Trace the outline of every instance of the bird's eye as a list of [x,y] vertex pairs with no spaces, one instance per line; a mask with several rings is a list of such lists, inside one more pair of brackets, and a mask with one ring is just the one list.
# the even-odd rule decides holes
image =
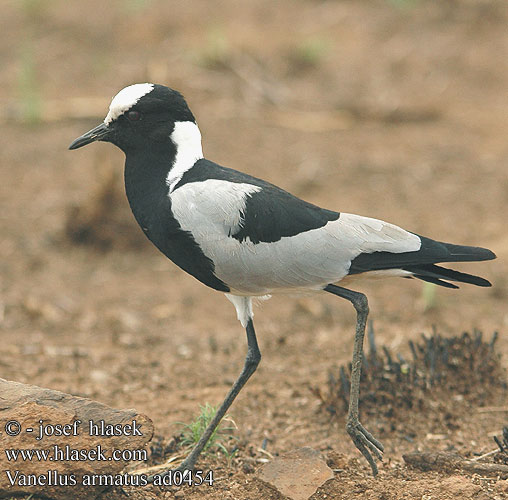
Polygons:
[[127,117],[129,121],[138,121],[141,117],[141,113],[138,111],[133,110],[128,112],[127,113]]

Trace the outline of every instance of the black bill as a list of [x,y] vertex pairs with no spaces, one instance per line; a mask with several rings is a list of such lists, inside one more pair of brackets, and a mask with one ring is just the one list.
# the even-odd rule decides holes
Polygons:
[[88,144],[95,141],[99,141],[103,140],[108,133],[109,129],[107,125],[103,123],[84,134],[76,139],[70,144],[69,149],[72,150],[79,148]]

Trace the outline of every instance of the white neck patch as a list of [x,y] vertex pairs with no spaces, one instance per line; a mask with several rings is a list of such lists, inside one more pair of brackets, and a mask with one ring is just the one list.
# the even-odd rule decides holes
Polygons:
[[176,148],[176,154],[175,159],[166,179],[166,184],[170,187],[169,192],[172,192],[186,171],[193,167],[196,161],[203,158],[201,139],[201,133],[196,123],[189,121],[183,122],[175,122],[174,129],[170,137]]
[[153,90],[154,85],[150,83],[143,83],[141,84],[137,84],[131,85],[123,89],[113,98],[109,108],[109,112],[104,120],[105,125],[109,124],[137,103],[139,99]]

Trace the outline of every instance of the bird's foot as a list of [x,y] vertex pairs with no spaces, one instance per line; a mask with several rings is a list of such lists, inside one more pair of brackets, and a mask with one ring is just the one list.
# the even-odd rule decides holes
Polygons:
[[379,460],[382,460],[382,453],[384,449],[383,445],[368,431],[363,426],[357,419],[352,419],[347,421],[346,429],[358,450],[359,450],[366,459],[371,467],[374,476],[376,476],[378,472],[377,466],[372,455]]

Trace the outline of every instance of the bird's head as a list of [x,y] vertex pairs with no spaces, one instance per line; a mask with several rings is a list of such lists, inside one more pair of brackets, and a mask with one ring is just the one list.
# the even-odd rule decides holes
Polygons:
[[200,144],[200,134],[193,115],[182,95],[178,92],[165,86],[151,83],[143,83],[129,86],[121,90],[112,100],[106,117],[101,124],[79,137],[70,144],[69,149],[76,149],[95,141],[111,142],[127,153],[139,150],[145,150],[168,144],[170,140],[177,148],[182,139],[182,130],[184,142],[189,137]]

